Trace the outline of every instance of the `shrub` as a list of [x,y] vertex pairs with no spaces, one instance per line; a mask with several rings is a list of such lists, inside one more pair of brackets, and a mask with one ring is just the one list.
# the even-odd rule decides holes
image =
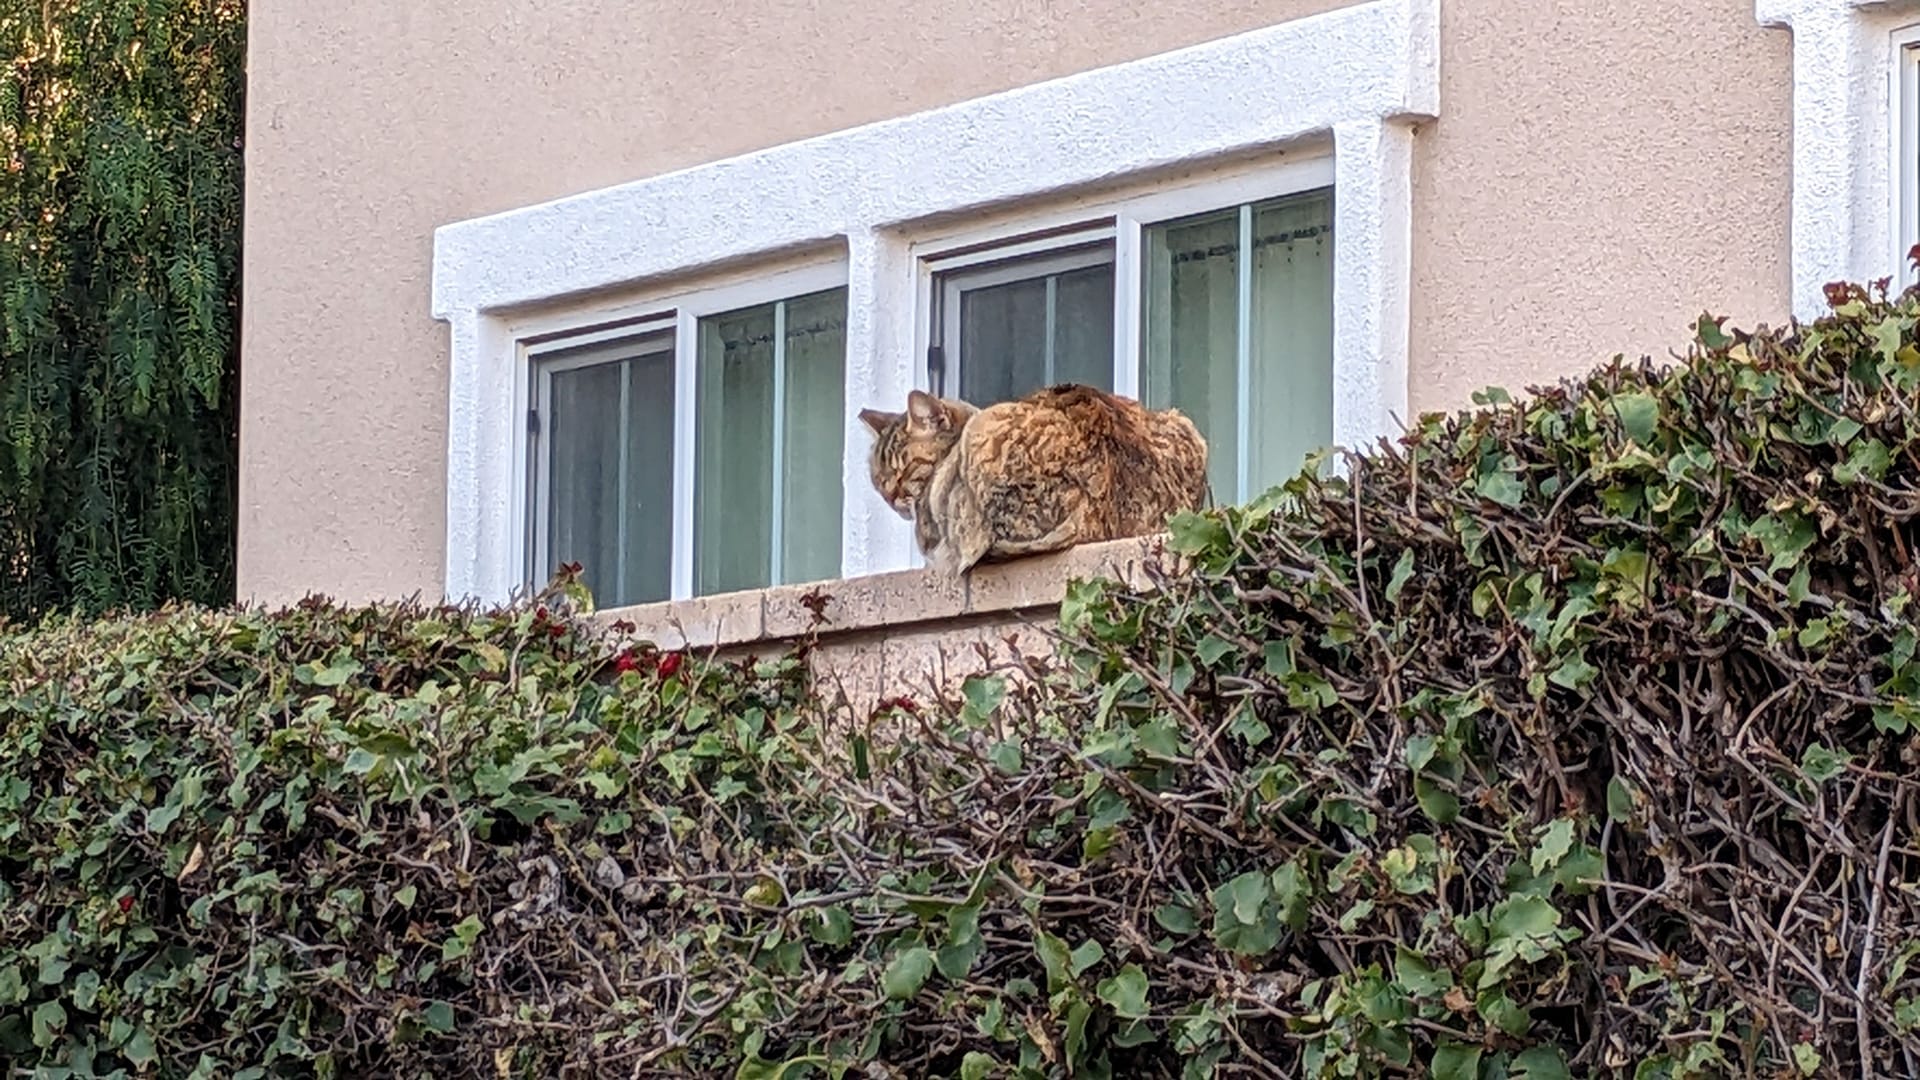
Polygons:
[[1062,609],[1060,654],[861,718],[827,713],[811,695],[804,655],[730,664],[605,644],[565,605],[491,612],[312,603],[276,614],[187,609],[0,637],[0,1065],[71,1075],[591,1076],[1415,1076],[1477,1078],[1915,1075],[1920,1043],[1915,621],[1920,299],[1838,289],[1833,314],[1808,328],[1740,334],[1704,318],[1687,362],[1672,369],[1616,361],[1584,379],[1421,424],[1325,480],[1308,473],[1250,505],[1174,519],[1169,544],[1184,566],[1147,592],[1076,581]]

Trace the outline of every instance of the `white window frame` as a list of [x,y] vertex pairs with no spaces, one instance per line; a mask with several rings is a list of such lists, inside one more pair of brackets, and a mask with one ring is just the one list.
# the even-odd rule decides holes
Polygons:
[[[694,502],[696,470],[699,340],[698,327],[701,319],[847,286],[844,259],[814,259],[798,266],[729,279],[699,288],[641,294],[615,306],[530,316],[507,324],[518,352],[515,397],[528,410],[548,396],[541,385],[555,371],[615,361],[613,357],[556,362],[543,358],[582,347],[610,346],[663,333],[670,334],[675,380],[672,494],[673,515],[670,600],[694,596]],[[532,446],[530,424],[522,425],[516,456],[528,464],[519,498],[527,524],[513,557],[522,568],[520,586],[543,584],[551,569],[538,566],[549,512],[537,477],[545,476],[552,439],[542,438]],[[539,417],[543,434],[551,428],[552,416]]]
[[[902,569],[915,563],[911,529],[872,491],[865,467],[870,438],[857,416],[864,406],[899,408],[909,390],[926,385],[919,296],[926,270],[911,245],[995,214],[1100,197],[1102,192],[1259,158],[1290,162],[1307,151],[1329,156],[1335,186],[1335,443],[1352,446],[1392,434],[1405,419],[1414,129],[1439,114],[1439,0],[1372,0],[1222,39],[514,211],[442,226],[435,234],[433,313],[450,325],[446,591],[449,599],[505,600],[519,588],[524,567],[524,397],[516,398],[518,318],[560,306],[594,307],[597,297],[831,248],[844,253],[848,294],[842,576]],[[1116,279],[1116,295],[1137,304],[1139,282]],[[1138,320],[1131,311],[1117,326],[1131,342]]]
[[1887,174],[1893,182],[1891,222],[1893,245],[1890,264],[1896,287],[1912,286],[1920,277],[1907,255],[1920,241],[1920,22],[1896,28],[1890,35],[1890,117],[1892,128],[1888,142],[1893,154]]
[[1908,206],[1910,157],[1901,152],[1911,120],[1903,107],[1907,41],[1920,21],[1920,0],[1755,0],[1755,18],[1763,25],[1791,30],[1793,41],[1793,109],[1791,263],[1793,315],[1805,321],[1827,311],[1823,286],[1834,281],[1871,282],[1888,276],[1897,283],[1910,280],[1903,243],[1917,221]]

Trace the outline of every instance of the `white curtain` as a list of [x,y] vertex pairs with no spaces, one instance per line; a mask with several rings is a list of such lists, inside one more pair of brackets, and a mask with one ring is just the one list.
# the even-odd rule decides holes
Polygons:
[[1144,402],[1153,408],[1178,407],[1191,418],[1209,442],[1209,483],[1216,504],[1237,501],[1237,422],[1239,214],[1236,208],[1151,227],[1146,236]]
[[[1209,480],[1216,503],[1248,500],[1296,472],[1309,452],[1330,442],[1332,426],[1332,193],[1323,191],[1269,201],[1251,206],[1250,298],[1247,385],[1241,385],[1239,332],[1242,261],[1248,258],[1239,207],[1150,226],[1146,235],[1143,398],[1153,408],[1176,406],[1192,418],[1209,442]],[[1247,397],[1247,430],[1240,431],[1241,396]],[[1244,442],[1247,476],[1241,477],[1239,463]]]
[[768,305],[700,321],[699,330],[694,505],[694,588],[701,595],[764,586],[770,582],[772,529],[773,437],[773,306]]
[[1019,398],[1053,383],[1079,382],[1107,389],[1112,388],[1114,273],[1110,263],[961,291],[958,397],[980,406]]
[[578,561],[598,603],[607,607],[667,599],[671,572],[674,385],[672,352],[653,346],[621,360],[552,371],[545,413],[549,451],[547,545],[550,565],[540,568],[542,579],[561,564]]
[[1333,195],[1328,191],[1271,202],[1255,208],[1253,295],[1249,479],[1245,493],[1250,499],[1297,473],[1308,454],[1331,443],[1333,398]]
[[786,314],[785,397],[782,553],[781,584],[839,578],[841,567],[843,485],[841,464],[844,444],[846,290],[838,289],[790,301]]
[[699,327],[694,516],[694,574],[697,595],[836,577],[840,570],[846,290],[837,289],[702,320]]

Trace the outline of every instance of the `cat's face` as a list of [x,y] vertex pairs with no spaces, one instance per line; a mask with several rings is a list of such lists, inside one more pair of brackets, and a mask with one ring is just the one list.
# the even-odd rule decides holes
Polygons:
[[870,479],[876,489],[899,516],[912,521],[914,505],[926,492],[935,468],[954,444],[964,423],[977,410],[963,402],[941,399],[917,390],[910,392],[906,412],[888,412],[866,408],[859,414],[875,435],[869,459]]

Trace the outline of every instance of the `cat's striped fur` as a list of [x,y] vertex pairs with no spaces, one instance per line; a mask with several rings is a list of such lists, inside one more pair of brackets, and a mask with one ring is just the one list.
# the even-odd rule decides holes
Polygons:
[[869,469],[874,486],[896,512],[915,523],[916,541],[933,566],[958,577],[980,562],[1060,550],[1083,543],[1142,535],[1159,530],[1171,512],[1201,507],[1206,497],[1207,445],[1194,424],[1177,410],[1147,410],[1139,402],[1080,384],[1063,384],[983,408],[913,390],[903,413],[864,409],[859,415],[875,434]]

